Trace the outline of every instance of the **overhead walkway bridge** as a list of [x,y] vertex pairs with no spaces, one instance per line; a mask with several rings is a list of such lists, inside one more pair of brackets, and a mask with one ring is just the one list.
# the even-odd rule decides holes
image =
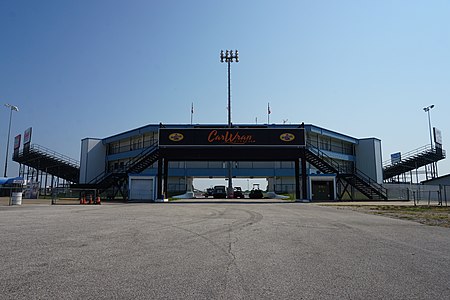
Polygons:
[[28,148],[22,149],[13,155],[13,161],[18,163],[66,180],[73,183],[79,183],[80,163],[76,160],[37,144],[31,144]]
[[435,163],[447,157],[444,149],[430,145],[426,145],[421,147],[403,154],[401,158],[398,162],[392,163],[390,160],[383,163],[383,179],[386,181],[400,175],[407,173],[425,166],[431,164]]

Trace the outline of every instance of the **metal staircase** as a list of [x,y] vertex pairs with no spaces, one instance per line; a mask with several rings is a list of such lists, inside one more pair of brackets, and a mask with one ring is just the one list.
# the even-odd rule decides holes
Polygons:
[[[100,174],[96,177],[92,179],[89,183],[73,186],[73,188],[90,188],[99,190],[99,193],[101,193],[108,189],[112,187],[116,187],[121,191],[123,184],[128,179],[128,174],[133,173],[139,173],[143,171],[157,161],[159,157],[159,148],[157,142],[150,146],[145,148],[136,156],[132,159],[119,170],[116,170],[112,172],[105,172]],[[123,194],[126,191],[122,191]]]
[[390,179],[394,177],[411,171],[427,165],[438,161],[444,159],[446,156],[445,150],[441,148],[434,147],[431,145],[426,145],[421,147],[403,154],[401,160],[393,164],[392,164],[390,160],[383,162],[383,179],[385,180]]
[[66,180],[73,183],[79,183],[80,163],[76,160],[40,145],[36,144],[31,144],[29,148],[23,149],[13,155],[13,161],[46,173]]
[[305,157],[308,162],[316,167],[320,171],[324,173],[333,174],[337,175],[338,180],[345,180],[346,185],[342,194],[337,196],[341,199],[348,185],[351,185],[371,200],[387,200],[387,190],[381,185],[359,170],[346,168],[342,166],[322,151],[309,143],[305,152]]

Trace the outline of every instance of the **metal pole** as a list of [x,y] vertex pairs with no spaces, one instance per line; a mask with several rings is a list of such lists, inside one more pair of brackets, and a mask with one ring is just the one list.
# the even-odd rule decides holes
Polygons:
[[429,129],[430,139],[430,143],[432,149],[433,147],[432,132],[431,125],[430,110],[429,108],[427,111],[428,117]]
[[[228,60],[228,127],[230,128],[232,127],[231,122],[231,72],[231,60]],[[232,162],[228,160],[228,190],[227,194],[228,198],[233,198],[233,194],[232,175]]]
[[432,135],[431,122],[430,111],[433,107],[434,109],[434,105],[430,105],[422,109],[426,112],[427,112],[428,117],[429,131],[430,136],[430,140],[431,150],[433,147]]
[[5,164],[4,177],[7,177],[7,170],[8,158],[9,146],[10,134],[11,126],[12,116],[12,112],[13,110],[11,106],[10,111],[9,124],[8,133],[7,144],[6,153]]
[[228,60],[228,127],[231,128],[231,60]]
[[190,123],[192,126],[193,122],[193,118],[194,108],[193,103],[192,101],[191,110],[191,116]]
[[[228,128],[232,128],[231,111],[231,63],[235,59],[236,62],[239,62],[238,53],[237,49],[233,54],[233,50],[226,50],[225,53],[222,49],[220,56],[221,62],[226,62],[227,64],[228,78],[228,107],[227,105],[228,111]],[[227,194],[228,198],[232,198],[233,197],[232,174],[232,161],[228,161],[228,187]]]

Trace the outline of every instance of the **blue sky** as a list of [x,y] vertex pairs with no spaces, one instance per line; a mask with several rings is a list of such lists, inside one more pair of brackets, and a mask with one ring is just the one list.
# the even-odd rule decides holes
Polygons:
[[[450,140],[450,83],[450,1],[418,1],[135,1],[86,1],[19,1],[0,0],[0,102],[17,105],[21,110],[13,116],[12,137],[33,126],[32,141],[79,160],[81,139],[88,137],[104,137],[151,123],[189,123],[191,102],[195,105],[194,123],[227,123],[226,65],[219,62],[220,49],[239,49],[240,62],[232,65],[232,117],[234,123],[267,122],[267,101],[271,106],[271,123],[310,123],[359,138],[376,137],[381,139],[384,159],[394,152],[406,152],[429,143],[428,121],[423,107],[434,103],[431,113],[432,125],[442,129],[444,148]],[[9,112],[4,106],[0,112],[0,169],[4,166]],[[440,174],[450,173],[450,162],[440,162]],[[17,175],[15,163],[11,163],[8,175]]]

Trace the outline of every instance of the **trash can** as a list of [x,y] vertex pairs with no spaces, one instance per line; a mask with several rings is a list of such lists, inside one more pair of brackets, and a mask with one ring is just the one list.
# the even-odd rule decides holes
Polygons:
[[13,192],[11,195],[11,201],[12,205],[22,205],[22,192]]

